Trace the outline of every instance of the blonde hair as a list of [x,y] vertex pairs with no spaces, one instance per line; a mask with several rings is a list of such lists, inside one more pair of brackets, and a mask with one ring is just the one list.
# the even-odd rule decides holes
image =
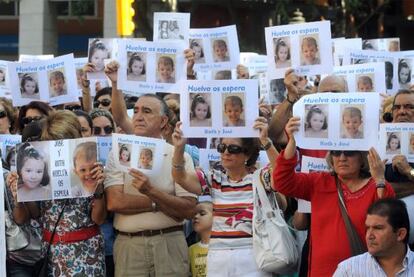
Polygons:
[[74,151],[73,158],[73,164],[75,169],[76,167],[76,161],[78,158],[79,154],[83,154],[85,158],[86,161],[90,161],[95,160],[96,162],[97,156],[97,146],[96,142],[92,141],[86,141],[88,142],[84,142],[77,145]]
[[53,140],[66,139],[81,138],[81,126],[77,117],[73,112],[66,110],[59,110],[50,112],[44,121],[44,124],[41,136],[41,140]]

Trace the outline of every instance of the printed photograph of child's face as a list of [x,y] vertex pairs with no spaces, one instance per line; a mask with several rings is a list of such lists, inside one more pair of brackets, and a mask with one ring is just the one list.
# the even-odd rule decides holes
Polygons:
[[204,54],[203,43],[202,39],[190,39],[189,47],[194,51],[195,59],[195,63],[205,63],[205,58]]
[[319,105],[305,105],[305,112],[306,116],[305,121],[305,137],[318,138],[328,138],[328,106],[325,104],[321,104]]
[[285,96],[286,90],[284,83],[284,79],[283,78],[281,79],[274,79],[270,81],[269,86],[269,104],[277,104],[281,103],[285,100]]
[[38,74],[37,72],[33,72],[31,73],[18,73],[18,74],[20,85],[21,94],[22,98],[27,98],[38,99],[40,98],[39,93],[38,78]]
[[414,133],[410,133],[409,138],[409,144],[408,151],[409,149],[409,154],[414,154]]
[[96,68],[94,68],[96,72],[101,72],[103,71],[105,67],[104,60],[110,58],[111,41],[110,39],[94,39],[90,41],[89,45],[88,58],[88,62],[92,63],[95,67]]
[[364,105],[341,105],[341,138],[356,139],[360,139],[364,138],[363,122],[364,114]]
[[120,143],[118,144],[119,154],[119,161],[122,166],[130,166],[130,164],[132,145],[130,144],[126,144]]
[[151,170],[153,165],[153,149],[149,148],[141,148],[140,151],[138,163],[138,168],[144,169]]
[[278,38],[274,38],[273,41],[273,47],[274,51],[275,63],[276,68],[284,68],[289,67],[291,66],[290,45],[290,38],[288,37],[280,37]]
[[48,72],[49,82],[49,88],[50,96],[53,97],[59,96],[68,94],[67,93],[67,88],[66,83],[65,72],[64,68],[61,68]]
[[320,59],[319,46],[320,44],[319,39],[319,35],[317,34],[312,34],[314,35],[310,35],[302,36],[300,37],[301,43],[301,51],[300,55],[301,61],[301,65],[316,65],[321,63]]
[[386,154],[400,154],[401,152],[401,134],[398,132],[387,132],[387,137]]
[[223,127],[232,127],[245,126],[244,109],[245,97],[245,93],[233,93],[229,94],[223,94],[222,98],[224,115],[223,118]]
[[83,142],[71,146],[74,148],[73,153],[73,172],[78,179],[78,181],[73,175],[73,182],[79,182],[82,188],[81,192],[75,193],[78,195],[86,196],[90,195],[95,192],[97,184],[97,180],[93,178],[93,170],[97,161],[97,143],[91,141]]
[[358,74],[360,75],[356,75],[357,91],[360,92],[374,92],[374,82],[375,78],[373,74]]
[[161,55],[157,54],[157,82],[160,83],[175,83],[175,56],[171,55]]
[[230,57],[229,53],[227,37],[224,37],[220,38],[212,39],[212,50],[214,62],[225,62],[230,60]]
[[146,53],[136,52],[127,52],[127,59],[128,63],[127,70],[127,80],[130,81],[146,81]]

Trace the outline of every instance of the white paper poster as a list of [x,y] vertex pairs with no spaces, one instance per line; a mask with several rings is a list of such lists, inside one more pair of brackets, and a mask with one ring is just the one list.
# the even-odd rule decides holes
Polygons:
[[35,55],[21,54],[20,56],[19,54],[19,59],[18,61],[23,63],[24,62],[34,62],[47,60],[55,58],[53,54],[41,55]]
[[351,49],[361,50],[362,48],[362,39],[360,38],[352,38],[350,39],[335,39],[333,40],[334,50],[334,65],[337,66],[341,66],[343,63],[343,56],[346,48]]
[[35,100],[39,100],[49,102],[51,106],[76,101],[78,101],[78,93],[73,53],[44,61],[25,63],[15,63],[11,62],[7,65],[10,76],[10,86],[17,89],[12,89],[13,103],[14,106],[20,106],[25,105]]
[[114,39],[100,38],[90,38],[88,44],[88,63],[92,63],[95,67],[95,72],[88,72],[87,75],[88,80],[95,79],[105,79],[106,77],[104,72],[105,64],[105,60],[113,58]]
[[392,159],[395,155],[404,155],[410,163],[414,162],[414,123],[385,123],[380,125],[380,134],[379,153],[383,159],[388,159],[388,162],[391,163]]
[[251,128],[258,116],[258,85],[257,80],[232,80],[230,81],[188,81],[183,84],[180,96],[180,117],[183,122],[182,129],[184,133],[185,137],[258,137],[258,131]]
[[130,135],[116,134],[116,133],[112,135],[113,154],[115,162],[118,169],[124,172],[128,172],[128,168],[133,168],[138,169],[148,176],[154,176],[160,173],[160,170],[164,161],[164,155],[165,141],[161,139],[152,138]]
[[157,42],[163,41],[164,42],[180,42],[185,43],[188,41],[190,25],[190,13],[183,13],[161,12],[155,12],[154,17],[153,40]]
[[294,68],[297,74],[303,76],[321,74],[330,74],[333,68],[333,60],[332,55],[327,55],[324,53],[331,53],[332,49],[330,25],[330,21],[319,21],[315,22],[269,27],[265,28],[266,48],[269,68],[268,73],[270,79],[274,79],[283,78],[286,70],[289,68]]
[[[2,209],[0,209],[0,222],[2,222],[2,224],[0,224],[0,277],[6,277],[6,258],[7,254],[6,247],[5,223],[5,212],[4,191],[5,189],[4,178],[0,178],[0,207],[2,207]],[[3,175],[3,168],[0,159],[0,173],[2,177]]]
[[112,137],[110,136],[104,136],[106,137],[99,136],[101,137],[97,137],[98,153],[99,153],[98,157],[99,161],[100,162],[104,165],[106,165],[107,159],[110,152],[112,148]]
[[0,96],[6,96],[10,97],[11,90],[10,85],[8,70],[8,61],[0,60]]
[[367,50],[383,51],[396,52],[400,51],[400,39],[398,38],[381,38],[379,39],[375,39],[363,40],[362,45],[362,49]]
[[299,131],[294,134],[298,146],[307,149],[336,150],[354,150],[367,151],[372,145],[376,145],[378,139],[379,121],[380,99],[379,94],[373,93],[319,93],[302,96],[293,106],[293,115],[301,118],[301,125]]
[[82,96],[82,75],[84,74],[83,69],[83,68],[88,62],[88,58],[87,57],[83,58],[75,58],[74,65],[75,63],[76,77],[78,93],[79,96]]
[[7,164],[7,166],[9,166],[11,171],[15,170],[15,156],[14,158],[16,152],[15,150],[15,146],[20,143],[21,143],[21,135],[13,135],[9,134],[11,135],[0,135],[1,155],[3,161],[8,161],[12,164]]
[[195,53],[195,61],[194,70],[198,71],[215,70],[220,70],[236,68],[240,58],[240,53],[236,27],[234,24],[230,26],[204,29],[190,29],[189,38],[189,46]]
[[206,173],[210,172],[216,165],[220,163],[221,157],[219,152],[215,149],[199,149],[199,164],[202,169]]
[[180,90],[179,81],[186,80],[186,69],[184,53],[184,44],[179,43],[153,42],[130,40],[123,40],[118,43],[119,51],[119,57],[120,67],[118,71],[118,87],[119,89],[137,93],[176,92]]

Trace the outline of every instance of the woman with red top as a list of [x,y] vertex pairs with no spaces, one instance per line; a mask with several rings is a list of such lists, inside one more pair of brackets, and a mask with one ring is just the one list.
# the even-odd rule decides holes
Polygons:
[[395,193],[389,184],[385,183],[384,172],[385,167],[377,152],[372,147],[369,152],[357,151],[329,151],[327,161],[332,173],[323,172],[295,173],[295,167],[297,163],[296,150],[296,144],[293,133],[299,130],[300,122],[299,117],[292,117],[288,122],[285,129],[289,140],[285,150],[281,152],[276,161],[277,166],[273,174],[273,183],[274,189],[287,196],[294,197],[311,201],[312,205],[311,240],[311,254],[308,275],[320,277],[325,276],[332,276],[339,262],[351,257],[351,250],[344,221],[341,214],[337,186],[337,181],[342,191],[347,212],[361,240],[365,245],[365,220],[366,212],[370,204],[383,197],[394,197]]

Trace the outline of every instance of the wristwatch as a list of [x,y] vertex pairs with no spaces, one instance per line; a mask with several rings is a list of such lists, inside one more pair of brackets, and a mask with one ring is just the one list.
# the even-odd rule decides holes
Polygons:
[[102,185],[98,185],[98,186],[93,195],[94,198],[97,199],[102,199],[104,195],[104,190],[102,189]]
[[272,142],[269,137],[268,140],[266,144],[265,145],[261,144],[261,148],[266,151],[270,148],[271,148],[272,144]]
[[382,180],[380,183],[379,181],[376,185],[377,190],[379,188],[385,188],[386,186],[384,182]]

